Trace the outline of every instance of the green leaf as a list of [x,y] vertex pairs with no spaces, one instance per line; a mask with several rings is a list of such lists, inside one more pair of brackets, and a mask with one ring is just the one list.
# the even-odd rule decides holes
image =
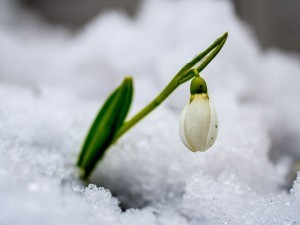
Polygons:
[[77,164],[77,166],[81,168],[83,173],[83,177],[86,179],[95,167],[98,161],[103,157],[106,150],[109,147],[113,140],[114,136],[119,129],[121,127],[125,120],[131,105],[133,94],[133,85],[132,78],[126,77],[123,82],[108,98],[100,110],[93,123],[89,131],[81,150]]

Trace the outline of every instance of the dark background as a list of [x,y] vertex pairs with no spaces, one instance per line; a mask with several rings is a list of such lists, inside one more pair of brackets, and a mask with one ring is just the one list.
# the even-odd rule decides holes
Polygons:
[[[262,47],[266,48],[271,47],[277,47],[287,51],[290,51],[300,53],[300,22],[299,18],[300,8],[300,0],[233,0],[236,12],[243,20],[251,26]],[[23,5],[36,11],[47,21],[51,23],[64,25],[76,30],[81,27],[98,14],[108,9],[113,9],[122,10],[132,16],[134,16],[139,6],[140,0],[20,0]]]

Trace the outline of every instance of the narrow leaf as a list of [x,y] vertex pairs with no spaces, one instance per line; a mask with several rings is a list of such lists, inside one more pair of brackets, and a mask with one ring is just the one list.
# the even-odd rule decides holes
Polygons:
[[130,108],[131,103],[133,94],[133,88],[132,79],[129,77],[124,79],[123,83],[112,93],[106,101],[96,117],[89,131],[82,148],[77,164],[83,171],[83,175],[86,179],[95,167],[97,163],[103,156],[106,150],[110,145],[112,141],[114,136],[118,130],[122,125],[127,115]]

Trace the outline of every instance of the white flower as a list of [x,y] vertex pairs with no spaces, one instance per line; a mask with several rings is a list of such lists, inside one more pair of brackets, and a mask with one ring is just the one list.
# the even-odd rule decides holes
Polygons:
[[[204,151],[211,147],[214,143],[217,137],[218,131],[218,120],[216,112],[214,107],[210,101],[207,93],[206,84],[205,85],[205,91],[198,91],[198,93],[192,93],[191,101],[184,109],[181,116],[179,129],[180,137],[185,146],[194,152],[199,151]],[[200,89],[203,90],[203,88]]]

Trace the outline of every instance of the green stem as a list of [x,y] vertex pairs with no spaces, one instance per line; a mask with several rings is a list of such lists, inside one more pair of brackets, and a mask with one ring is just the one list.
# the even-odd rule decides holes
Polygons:
[[139,112],[129,120],[125,122],[116,134],[112,142],[114,142],[130,129],[132,127],[162,103],[175,89],[183,83],[189,80],[195,76],[193,69],[196,68],[199,72],[203,70],[213,59],[219,52],[223,46],[227,38],[228,34],[227,31],[224,35],[219,38],[210,46],[203,52],[197,56],[189,63],[181,69],[178,73],[169,83],[162,91],[158,96]]
[[174,77],[170,82],[156,98],[154,99],[145,107],[128,121],[124,123],[122,127],[119,130],[114,138],[114,142],[115,141],[121,136],[138,122],[142,119],[157,107],[179,86],[177,83],[177,77]]

